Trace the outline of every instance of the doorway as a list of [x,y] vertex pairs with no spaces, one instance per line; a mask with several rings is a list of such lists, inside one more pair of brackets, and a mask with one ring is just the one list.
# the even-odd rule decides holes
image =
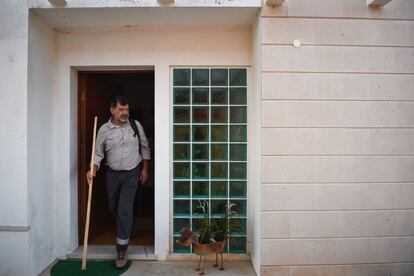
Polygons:
[[[93,117],[98,115],[98,128],[109,120],[110,116],[109,105],[110,99],[116,94],[125,96],[128,100],[130,109],[130,117],[139,121],[144,128],[151,150],[151,159],[149,169],[150,178],[147,184],[143,186],[138,186],[134,207],[134,224],[129,245],[141,245],[154,246],[154,240],[154,152],[154,70],[128,71],[78,71],[78,127],[78,216],[78,236],[79,245],[83,244],[85,226],[88,189],[85,176],[90,164],[93,129]],[[105,158],[94,180],[90,217],[89,240],[89,245],[114,245],[116,238],[115,216],[109,211],[105,175]]]

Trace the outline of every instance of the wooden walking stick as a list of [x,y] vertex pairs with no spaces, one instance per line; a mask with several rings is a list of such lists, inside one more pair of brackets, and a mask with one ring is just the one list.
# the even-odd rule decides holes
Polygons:
[[89,184],[88,200],[87,205],[87,210],[86,219],[85,230],[83,247],[82,264],[82,270],[86,270],[86,261],[87,255],[88,239],[89,229],[90,215],[91,203],[93,182],[93,178],[95,171],[94,159],[95,151],[96,134],[97,124],[97,118],[95,115],[94,120],[93,136],[92,151],[90,167],[90,171],[92,176],[92,179]]

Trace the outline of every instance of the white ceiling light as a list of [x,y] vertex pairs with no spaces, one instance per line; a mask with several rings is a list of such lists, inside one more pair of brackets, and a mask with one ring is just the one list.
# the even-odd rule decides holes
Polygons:
[[367,0],[367,5],[370,7],[374,7],[383,6],[392,1],[393,0]]
[[63,6],[67,4],[66,0],[48,0],[48,2],[54,6]]
[[273,6],[282,5],[282,3],[286,0],[266,0],[266,4],[270,6]]
[[174,3],[174,0],[157,0],[159,4],[164,5],[169,5]]

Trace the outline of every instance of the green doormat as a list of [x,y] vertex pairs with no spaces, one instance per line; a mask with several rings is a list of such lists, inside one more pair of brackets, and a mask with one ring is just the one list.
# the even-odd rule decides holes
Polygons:
[[51,276],[93,276],[118,276],[125,272],[131,266],[131,261],[128,261],[126,265],[122,269],[116,268],[114,260],[95,260],[87,261],[86,270],[82,271],[81,268],[82,260],[60,260],[52,267],[51,272]]

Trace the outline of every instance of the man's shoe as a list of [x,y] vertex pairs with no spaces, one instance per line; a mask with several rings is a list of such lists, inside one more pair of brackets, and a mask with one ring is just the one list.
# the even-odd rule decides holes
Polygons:
[[127,258],[126,251],[122,251],[118,252],[117,256],[116,265],[119,268],[121,268],[125,266],[127,262]]

